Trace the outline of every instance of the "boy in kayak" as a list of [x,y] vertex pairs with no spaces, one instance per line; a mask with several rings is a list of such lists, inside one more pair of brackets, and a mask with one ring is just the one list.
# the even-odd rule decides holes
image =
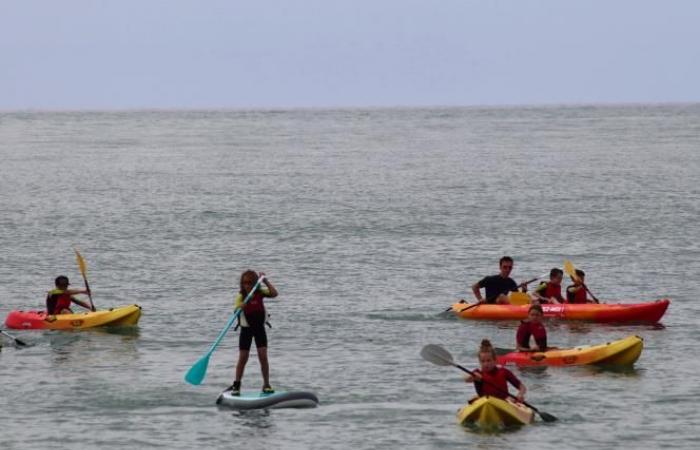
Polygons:
[[55,284],[56,288],[48,292],[46,300],[47,315],[64,314],[71,314],[72,310],[70,309],[71,303],[74,303],[89,310],[95,311],[96,310],[86,303],[74,298],[73,295],[82,294],[89,294],[89,291],[85,289],[79,290],[69,290],[68,287],[70,285],[69,280],[66,276],[60,275],[55,280]]
[[[508,256],[503,256],[499,262],[499,274],[485,277],[476,283],[472,285],[472,290],[479,303],[500,304],[510,304],[508,293],[517,291],[519,286],[516,283],[510,276],[514,263],[512,258]],[[480,291],[481,287],[485,289],[485,301]],[[526,287],[521,285],[525,293]]]
[[[546,351],[547,347],[547,335],[546,330],[542,322],[543,314],[543,308],[538,304],[533,304],[528,311],[528,319],[521,322],[516,334],[516,349],[521,352],[538,351]],[[534,339],[535,343],[531,348],[530,343],[531,336]]]
[[[263,301],[264,297],[272,298],[277,297],[278,292],[266,277],[263,281],[264,287],[260,286],[253,294],[249,301],[243,305],[244,300],[255,286],[258,280],[258,274],[251,270],[247,270],[241,275],[239,292],[235,300],[235,309],[242,308],[239,318],[241,328],[239,342],[239,356],[235,373],[235,379],[230,389],[233,395],[240,395],[241,381],[248,358],[253,338],[255,342],[263,379],[262,392],[266,394],[274,393],[269,381],[269,365],[267,355],[267,339],[265,324],[267,317]],[[264,277],[264,272],[259,274]]]
[[492,396],[504,399],[508,398],[508,382],[519,390],[516,397],[520,402],[524,401],[526,390],[525,385],[509,370],[501,366],[496,365],[496,352],[488,339],[483,339],[478,354],[481,368],[473,371],[474,375],[469,375],[464,378],[467,383],[473,383],[478,396]]
[[576,277],[572,277],[573,284],[567,287],[566,291],[567,295],[567,302],[577,304],[594,303],[598,303],[593,300],[587,298],[587,290],[585,284],[585,272],[579,269],[575,269]]
[[561,285],[563,278],[563,271],[557,267],[550,270],[550,278],[549,282],[541,282],[534,292],[535,299],[541,303],[550,303],[555,304],[564,303],[564,299],[561,292]]

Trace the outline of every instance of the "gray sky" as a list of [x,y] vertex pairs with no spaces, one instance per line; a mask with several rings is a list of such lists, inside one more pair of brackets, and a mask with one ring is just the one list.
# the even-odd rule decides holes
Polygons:
[[688,0],[503,0],[187,0],[0,0],[0,109],[229,108],[264,107],[537,104],[557,103],[684,102],[700,101],[700,1]]

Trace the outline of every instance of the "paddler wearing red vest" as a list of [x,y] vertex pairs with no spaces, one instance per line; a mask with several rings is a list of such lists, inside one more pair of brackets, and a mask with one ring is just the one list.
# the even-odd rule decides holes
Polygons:
[[547,282],[543,281],[534,291],[534,296],[537,301],[542,304],[546,303],[557,304],[565,302],[561,292],[561,285],[563,278],[563,271],[557,267],[550,270],[550,280]]
[[[265,324],[267,318],[263,298],[277,298],[278,292],[266,276],[263,280],[264,286],[258,288],[247,303],[243,304],[244,300],[256,284],[259,277],[255,271],[248,270],[242,273],[240,280],[240,290],[236,297],[234,305],[236,309],[241,307],[240,321],[239,356],[235,372],[235,379],[230,388],[232,395],[240,395],[241,382],[249,355],[251,346],[254,338],[263,378],[262,392],[268,394],[275,393],[269,382],[269,366],[267,354],[267,339]],[[261,271],[260,276],[265,276]]]
[[515,397],[520,401],[524,401],[526,390],[525,386],[511,371],[506,368],[496,364],[496,352],[488,339],[484,339],[481,343],[478,353],[480,368],[473,371],[473,376],[469,375],[464,378],[467,383],[473,383],[478,396],[493,396],[503,399],[507,398],[509,383],[519,390]]
[[572,278],[573,284],[567,287],[566,291],[567,295],[567,302],[577,304],[594,303],[598,303],[593,300],[588,298],[587,294],[587,290],[585,284],[585,272],[579,269],[576,269],[576,278]]
[[[547,351],[547,335],[546,330],[542,322],[543,314],[543,308],[538,304],[532,304],[528,311],[528,319],[521,322],[516,333],[516,349],[521,352],[526,351]],[[531,338],[534,339],[534,343],[531,347],[530,342]]]
[[73,312],[70,308],[71,304],[74,303],[86,309],[94,311],[94,309],[88,304],[73,297],[73,295],[82,294],[89,294],[89,291],[85,289],[68,289],[69,284],[70,285],[68,277],[62,275],[55,278],[55,289],[48,292],[46,300],[47,315],[64,314],[70,314]]

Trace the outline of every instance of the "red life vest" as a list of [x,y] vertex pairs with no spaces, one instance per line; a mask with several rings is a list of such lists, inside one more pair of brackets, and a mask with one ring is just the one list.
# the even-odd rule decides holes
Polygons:
[[537,293],[546,298],[549,299],[553,297],[557,299],[558,301],[562,302],[563,298],[561,292],[561,285],[557,285],[551,282],[542,282],[538,287],[536,291]]
[[265,316],[264,297],[260,290],[256,290],[248,302],[243,305],[242,309],[246,319],[251,325],[254,323],[264,323],[266,317]]
[[529,348],[530,336],[534,337],[536,343],[542,352],[547,348],[547,336],[545,327],[542,323],[538,323],[526,321],[522,321],[517,331],[516,338],[519,346]]
[[574,285],[567,287],[567,299],[568,303],[575,303],[580,304],[587,303],[587,297],[585,288],[582,287],[574,293],[570,292],[569,288],[576,286]]
[[479,370],[482,377],[482,382],[475,382],[476,389],[479,396],[493,396],[503,399],[507,398],[508,388],[508,381],[510,381],[519,388],[520,386],[520,382],[515,375],[507,369],[497,365],[492,371],[486,372]]
[[47,314],[59,314],[62,310],[70,308],[72,301],[72,296],[65,291],[58,289],[54,289],[51,291],[49,291],[47,298]]

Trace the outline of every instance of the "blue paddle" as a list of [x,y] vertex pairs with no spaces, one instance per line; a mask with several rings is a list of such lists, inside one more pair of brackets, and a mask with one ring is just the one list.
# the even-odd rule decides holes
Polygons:
[[200,385],[205,377],[210,357],[232,325],[239,316],[242,310],[242,306],[244,305],[251,299],[253,294],[262,282],[265,276],[261,275],[256,283],[245,299],[241,307],[237,308],[205,355],[198,360],[188,371],[185,376],[185,381],[193,385]]

